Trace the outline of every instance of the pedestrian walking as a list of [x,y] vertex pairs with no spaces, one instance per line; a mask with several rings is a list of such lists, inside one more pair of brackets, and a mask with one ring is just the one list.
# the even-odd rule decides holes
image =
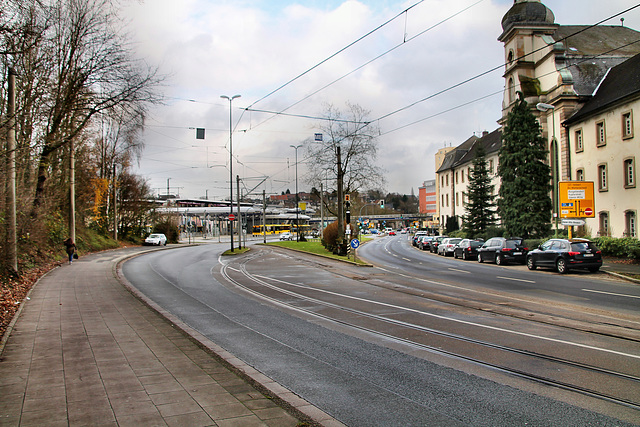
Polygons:
[[66,253],[68,254],[69,260],[69,264],[72,264],[73,258],[74,260],[74,255],[76,251],[76,246],[72,239],[68,238],[63,242],[66,248]]

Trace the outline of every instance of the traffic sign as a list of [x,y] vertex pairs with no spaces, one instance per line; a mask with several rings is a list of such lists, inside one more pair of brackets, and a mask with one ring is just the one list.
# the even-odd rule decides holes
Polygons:
[[580,226],[585,225],[585,221],[581,219],[562,219],[562,225],[569,226]]
[[577,218],[594,217],[595,206],[594,189],[594,182],[590,181],[565,181],[559,182],[559,186],[560,218]]
[[359,247],[360,243],[358,239],[352,239],[350,243],[350,245],[353,249],[357,249]]
[[230,221],[234,221],[235,220],[235,216],[234,214],[230,214],[228,217],[228,218]]

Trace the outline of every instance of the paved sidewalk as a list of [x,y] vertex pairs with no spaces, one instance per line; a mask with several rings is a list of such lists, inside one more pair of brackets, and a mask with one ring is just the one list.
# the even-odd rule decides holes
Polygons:
[[[310,424],[339,425],[336,421],[217,347],[203,337],[204,345],[196,344],[175,326],[135,297],[117,279],[116,262],[126,256],[129,250],[88,255],[73,263],[53,270],[38,282],[23,307],[0,357],[0,426],[55,426],[78,425],[107,426],[171,425],[182,426],[297,426],[302,418]],[[274,401],[283,402],[290,410],[278,406]],[[269,393],[268,397],[252,384]],[[243,376],[229,369],[229,364]]]

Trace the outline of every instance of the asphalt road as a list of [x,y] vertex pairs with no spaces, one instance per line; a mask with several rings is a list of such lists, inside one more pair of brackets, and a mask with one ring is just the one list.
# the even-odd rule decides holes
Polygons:
[[[386,263],[384,269],[363,269],[279,250],[257,248],[242,256],[218,258],[226,246],[215,244],[161,251],[135,258],[125,263],[123,272],[131,283],[156,302],[224,348],[346,424],[362,426],[375,425],[625,425],[620,421],[602,414],[608,414],[632,422],[640,422],[638,411],[613,405],[595,405],[593,399],[571,395],[558,396],[558,390],[541,392],[538,386],[498,370],[476,366],[389,333],[389,327],[380,335],[381,321],[366,319],[357,311],[376,304],[376,311],[392,317],[405,305],[416,304],[415,290],[426,293],[425,284],[415,287],[415,275],[447,289],[441,294],[450,299],[470,294],[459,286],[472,275],[483,287],[491,287],[493,294],[483,298],[493,303],[514,290],[497,277],[508,277],[501,272],[485,279],[481,271],[491,271],[492,266],[477,266],[481,272],[470,273],[452,260],[424,260],[399,237],[363,246],[360,252]],[[444,313],[448,308],[454,316],[468,316],[469,307],[428,300],[429,308]],[[515,293],[536,293],[531,283],[523,282],[527,286]],[[610,304],[623,306],[622,311],[634,311],[612,296]],[[345,315],[342,307],[349,300],[351,315]],[[554,291],[544,291],[552,299],[563,298]],[[305,286],[303,299],[293,287]],[[286,283],[287,290],[275,289],[277,283]],[[581,304],[583,297],[567,295]],[[417,341],[427,334],[414,333]],[[320,299],[317,289],[322,289],[325,299]],[[584,409],[593,406],[599,413]],[[479,301],[480,292],[472,290]]]

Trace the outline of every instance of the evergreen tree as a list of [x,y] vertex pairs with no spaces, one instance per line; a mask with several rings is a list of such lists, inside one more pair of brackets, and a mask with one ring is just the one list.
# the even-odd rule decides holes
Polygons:
[[466,213],[463,217],[464,228],[471,237],[475,237],[478,234],[486,231],[491,226],[495,225],[495,202],[494,187],[491,183],[491,179],[486,160],[486,151],[482,145],[479,145],[476,151],[476,154],[472,162],[467,189],[467,196],[468,202],[463,203],[466,209]]
[[551,177],[550,168],[546,162],[548,153],[545,141],[541,134],[541,126],[530,110],[522,94],[518,93],[519,97],[507,118],[502,137],[502,146],[499,153],[499,162],[498,173],[501,179],[498,203],[498,210],[503,226],[509,235],[526,238],[533,237],[546,237],[550,232],[550,223],[552,204],[550,196],[551,188]]

